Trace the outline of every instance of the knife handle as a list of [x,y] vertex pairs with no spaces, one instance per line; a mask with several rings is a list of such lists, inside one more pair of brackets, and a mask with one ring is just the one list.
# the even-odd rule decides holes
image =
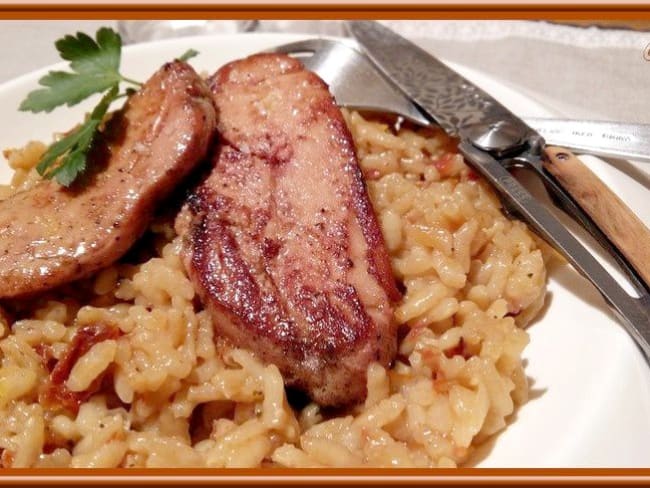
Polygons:
[[624,256],[646,284],[650,288],[650,231],[645,225],[634,213],[614,192],[571,152],[564,148],[549,146],[545,148],[545,156],[543,166],[573,198]]

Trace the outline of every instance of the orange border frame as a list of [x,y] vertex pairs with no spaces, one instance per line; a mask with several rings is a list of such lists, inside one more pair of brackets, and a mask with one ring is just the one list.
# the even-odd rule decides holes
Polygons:
[[218,485],[236,486],[269,485],[298,486],[307,484],[311,486],[362,485],[382,486],[393,485],[435,485],[450,486],[489,485],[517,486],[526,485],[570,485],[593,486],[650,485],[650,469],[569,468],[565,469],[486,468],[430,469],[353,468],[247,469],[228,468],[166,469],[80,469],[68,468],[64,469],[7,469],[0,478],[0,484],[28,486],[37,486],[45,482],[51,485],[92,485],[110,486],[128,483],[140,485],[176,485],[182,483],[188,485]]
[[240,19],[247,18],[270,19],[351,19],[355,18],[400,19],[498,19],[590,20],[600,18],[619,20],[631,20],[650,19],[650,4],[628,3],[618,5],[610,4],[570,4],[538,3],[516,4],[500,3],[496,4],[472,3],[462,4],[446,3],[406,3],[401,5],[352,3],[348,4],[325,3],[321,2],[302,5],[288,3],[272,5],[267,3],[227,3],[211,4],[197,3],[179,4],[163,3],[159,4],[143,3],[113,4],[100,2],[88,4],[63,3],[59,4],[43,3],[0,3],[0,19],[5,20],[45,19],[49,20],[66,19],[187,19],[196,18],[219,19]]
[[[560,469],[502,469],[480,468],[436,469],[260,469],[97,469],[9,469],[0,472],[0,485],[38,486],[46,483],[50,485],[170,485],[185,484],[200,485],[215,484],[245,486],[265,484],[294,486],[308,483],[313,486],[350,485],[441,485],[449,486],[492,485],[598,485],[603,486],[650,485],[650,467],[637,469],[582,468]],[[90,4],[0,3],[0,20],[171,19],[205,18],[210,19],[344,19],[363,18],[386,19],[461,19],[628,20],[650,20],[650,4],[546,4],[542,3],[516,4],[500,3],[496,4],[410,3],[400,5],[378,4],[329,4],[320,2],[306,5],[292,4],[238,4],[234,3],[212,4],[121,4],[99,3]]]

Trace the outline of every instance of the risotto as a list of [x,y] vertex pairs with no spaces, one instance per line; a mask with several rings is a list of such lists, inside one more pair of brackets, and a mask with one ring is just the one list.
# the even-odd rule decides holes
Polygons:
[[[529,337],[523,328],[541,308],[545,295],[547,248],[531,234],[523,223],[506,219],[492,190],[467,167],[451,142],[440,132],[402,128],[352,112],[345,115],[357,146],[358,156],[404,297],[394,311],[400,330],[398,355],[390,370],[373,363],[368,369],[366,402],[344,410],[328,410],[286,393],[279,370],[245,350],[234,349],[214,335],[210,317],[201,308],[179,258],[180,241],[167,218],[157,218],[142,241],[123,260],[85,280],[30,301],[11,302],[0,316],[0,458],[2,467],[316,467],[320,466],[453,467],[468,461],[475,446],[504,428],[516,405],[526,402],[528,388],[521,357]],[[39,178],[33,168],[46,146],[32,142],[24,148],[4,152],[15,173],[11,184],[0,189],[2,199]]]

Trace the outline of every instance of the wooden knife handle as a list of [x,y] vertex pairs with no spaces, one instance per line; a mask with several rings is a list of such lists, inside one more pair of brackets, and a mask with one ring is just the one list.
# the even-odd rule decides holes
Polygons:
[[546,157],[543,164],[545,168],[574,199],[607,236],[627,259],[647,285],[650,286],[650,231],[628,206],[583,163],[567,149],[549,146],[545,148]]

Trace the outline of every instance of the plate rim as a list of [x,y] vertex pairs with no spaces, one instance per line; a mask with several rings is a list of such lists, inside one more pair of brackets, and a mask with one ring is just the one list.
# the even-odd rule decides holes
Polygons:
[[[264,33],[255,32],[251,33],[234,33],[199,35],[157,40],[144,43],[132,44],[123,46],[123,60],[128,57],[136,57],[153,49],[172,48],[180,43],[184,44],[213,42],[224,44],[233,39],[239,40],[243,38],[254,39],[258,42],[263,43],[268,40],[270,48],[273,42],[278,41],[278,43],[291,42],[302,39],[319,38],[325,38],[339,40],[349,43],[355,44],[353,39],[334,36],[322,36],[309,34],[291,33]],[[35,81],[52,69],[65,69],[69,63],[62,61],[26,73],[0,84],[0,101],[6,96],[7,92],[29,84],[36,88]],[[483,77],[499,85],[499,80],[486,73],[462,65],[446,62],[452,67],[459,70],[465,77],[468,72]],[[537,100],[532,100],[535,105],[542,108],[551,115],[557,112],[549,108],[545,108],[545,104]],[[516,423],[509,422],[504,432],[508,432]],[[524,99],[531,99],[528,94],[524,93],[520,95]],[[514,91],[512,87],[504,86],[507,91]],[[69,108],[71,110],[79,110],[78,106]],[[549,287],[553,278],[549,277]],[[497,437],[501,437],[504,433],[500,433]],[[526,408],[526,403],[520,408]],[[650,393],[647,397],[650,402]],[[50,118],[53,114],[47,114]],[[650,458],[647,463],[650,465]]]

